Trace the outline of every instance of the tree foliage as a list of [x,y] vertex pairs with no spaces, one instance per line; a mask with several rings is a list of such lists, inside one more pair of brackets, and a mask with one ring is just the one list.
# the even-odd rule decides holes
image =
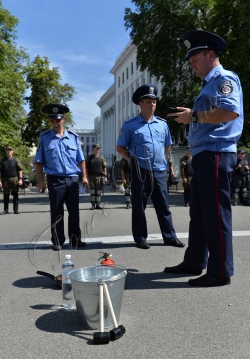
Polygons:
[[[188,30],[200,29],[217,33],[227,41],[227,49],[222,57],[223,66],[237,73],[241,79],[245,102],[245,114],[246,120],[241,142],[246,147],[250,147],[250,138],[248,114],[250,87],[248,79],[249,62],[248,58],[250,39],[250,30],[247,20],[250,9],[250,4],[242,0],[190,0],[132,0],[136,7],[134,13],[130,8],[125,8],[125,28],[131,30],[130,35],[133,42],[137,47],[137,61],[142,71],[148,69],[150,73],[160,79],[163,85],[162,97],[157,106],[157,114],[164,117],[166,108],[170,105],[192,107],[194,100],[200,89],[200,79],[196,78],[185,61],[186,48],[183,44],[183,36]],[[169,128],[176,139],[181,131],[185,131],[174,121],[169,120]]]
[[24,49],[17,47],[15,42],[16,36],[15,28],[18,22],[18,20],[2,7],[2,4],[0,0],[0,153],[1,159],[5,154],[5,149],[7,145],[13,145],[15,152],[19,156],[21,161],[26,163],[28,159],[28,148],[21,142],[20,129],[24,124],[22,120],[18,120],[22,112],[23,97],[26,87],[26,83],[22,72],[23,70],[22,66],[23,62],[27,61],[28,57]]
[[[47,57],[42,58],[37,55],[33,62],[29,63],[25,69],[26,80],[30,90],[30,95],[25,97],[30,109],[27,120],[26,126],[22,130],[22,141],[32,146],[36,144],[40,133],[50,128],[51,128],[47,116],[40,111],[47,103],[60,103],[67,104],[72,98],[75,92],[74,88],[68,84],[60,84],[61,79],[58,68],[50,68],[50,63]],[[70,114],[66,114],[65,127],[71,127],[74,123]]]

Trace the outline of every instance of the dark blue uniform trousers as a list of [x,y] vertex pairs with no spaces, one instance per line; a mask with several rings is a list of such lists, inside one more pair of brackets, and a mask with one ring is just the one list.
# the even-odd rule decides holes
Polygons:
[[171,212],[169,211],[168,196],[166,171],[151,171],[140,167],[138,170],[136,168],[132,169],[132,179],[131,183],[132,197],[132,231],[135,242],[146,241],[148,235],[146,218],[145,213],[148,198],[150,195],[154,205],[164,242],[168,242],[177,239],[175,231],[173,227],[172,216]]
[[234,272],[233,261],[232,234],[232,219],[230,193],[230,174],[236,165],[236,153],[204,151],[193,156],[192,161],[192,165],[194,173],[191,181],[190,200],[189,244],[184,257],[184,262],[197,269],[205,269],[207,266],[207,274],[220,278],[232,276]]
[[69,238],[75,239],[75,240],[81,237],[81,232],[79,226],[79,193],[78,176],[69,177],[61,176],[53,176],[47,175],[47,179],[49,194],[50,201],[51,221],[51,233],[52,237],[51,240],[54,245],[61,245],[65,242],[64,227],[64,201],[68,211],[68,232]]

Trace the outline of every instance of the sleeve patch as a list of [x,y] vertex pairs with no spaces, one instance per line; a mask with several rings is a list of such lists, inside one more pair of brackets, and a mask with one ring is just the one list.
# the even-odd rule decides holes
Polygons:
[[226,80],[222,82],[218,85],[219,91],[222,95],[226,95],[226,96],[230,95],[233,91],[233,86],[230,80]]

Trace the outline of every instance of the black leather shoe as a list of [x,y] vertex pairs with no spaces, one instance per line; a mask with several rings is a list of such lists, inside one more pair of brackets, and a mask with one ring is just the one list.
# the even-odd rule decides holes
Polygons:
[[126,209],[130,209],[130,205],[128,203],[126,206]]
[[230,277],[222,278],[214,277],[208,274],[206,274],[198,278],[189,280],[188,283],[188,284],[192,286],[203,287],[212,287],[228,285],[231,283],[231,279]]
[[144,249],[149,249],[150,247],[150,246],[146,241],[142,241],[140,242],[136,242],[136,246],[139,248]]
[[14,214],[20,214],[20,212],[16,211],[14,211]]
[[4,210],[4,211],[0,213],[2,215],[9,214],[8,210]]
[[179,264],[179,265],[171,267],[166,267],[164,270],[164,272],[169,273],[179,274],[183,274],[200,275],[202,272],[202,270],[193,268],[191,267],[187,264],[183,262]]
[[185,244],[181,242],[177,239],[174,239],[176,240],[165,242],[167,241],[164,241],[164,245],[167,246],[180,247],[184,247],[185,245]]
[[95,208],[95,204],[92,204],[92,208],[91,206],[90,210],[94,210]]
[[104,208],[99,205],[96,205],[96,209],[101,210]]
[[58,251],[62,250],[62,246],[60,245],[54,245],[52,248],[53,251]]

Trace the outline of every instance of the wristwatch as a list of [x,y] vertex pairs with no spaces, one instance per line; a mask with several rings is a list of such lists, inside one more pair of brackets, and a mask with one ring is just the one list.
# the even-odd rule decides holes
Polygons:
[[196,112],[193,112],[191,116],[191,122],[193,123],[197,123],[198,121],[198,117]]

